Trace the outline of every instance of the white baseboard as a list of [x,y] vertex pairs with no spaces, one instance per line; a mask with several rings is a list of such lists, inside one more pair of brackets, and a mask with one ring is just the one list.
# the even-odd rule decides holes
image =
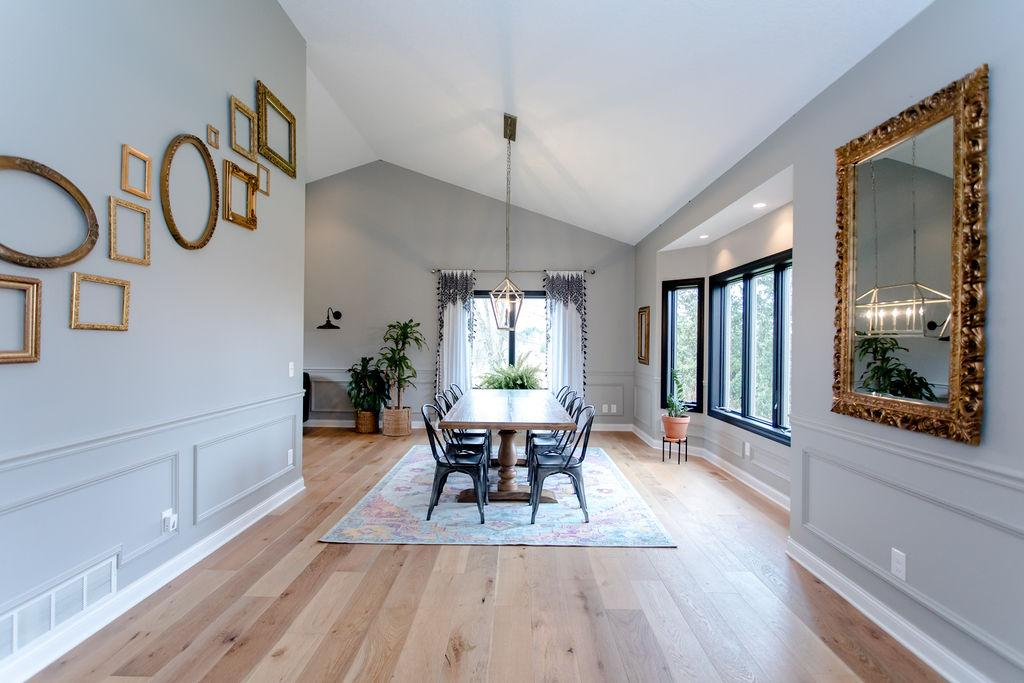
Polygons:
[[67,622],[10,657],[0,665],[0,681],[24,681],[34,675],[149,596],[262,518],[305,489],[304,480],[300,478],[174,557],[105,599],[94,608]]
[[845,599],[859,611],[946,679],[956,682],[973,683],[988,683],[990,679],[942,646],[903,617],[792,538],[787,541],[787,555]]
[[[302,424],[305,427],[320,427],[343,428],[354,428],[355,424],[354,420],[329,419],[311,419]],[[424,429],[424,424],[422,420],[411,420],[411,427],[414,429]]]
[[593,431],[614,432],[634,432],[634,425],[627,423],[604,423],[595,421],[592,427]]
[[690,448],[690,454],[701,458],[732,475],[736,480],[744,484],[767,499],[789,511],[790,507],[790,497],[758,479],[748,472],[736,466],[705,448],[699,447]]
[[650,447],[655,449],[660,448],[661,442],[660,440],[655,438],[638,427],[634,424],[631,431],[646,444]]

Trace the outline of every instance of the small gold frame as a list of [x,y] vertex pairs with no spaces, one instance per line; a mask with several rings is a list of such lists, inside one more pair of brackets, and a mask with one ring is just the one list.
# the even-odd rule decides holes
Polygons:
[[[230,96],[230,141],[231,149],[251,161],[257,162],[257,134],[258,122],[256,113],[236,97]],[[247,118],[249,123],[248,147],[241,145],[238,140],[236,118],[239,114]]]
[[[836,294],[832,412],[975,445],[980,443],[984,401],[986,277],[986,235],[988,163],[988,65],[984,65],[836,150]],[[855,234],[856,164],[951,116],[954,123],[954,175],[951,271],[952,310],[950,320],[950,372],[948,405],[935,405],[904,399],[855,392],[853,373]]]
[[219,130],[211,124],[207,124],[207,142],[210,147],[214,149],[219,149]]
[[[130,292],[130,281],[83,273],[75,271],[73,274],[70,329],[87,330],[127,331],[129,324]],[[82,322],[79,317],[81,282],[91,282],[121,287],[123,291],[122,300],[122,322],[118,325]]]
[[262,194],[266,196],[270,195],[269,183],[270,181],[270,175],[269,168],[257,162],[257,177],[258,181],[257,186],[257,190]]
[[[145,266],[149,266],[151,261],[151,234],[150,209],[110,195],[109,202],[109,240],[110,244],[109,259]],[[118,249],[117,212],[118,206],[143,214],[143,228],[144,256],[140,258],[119,253]]]
[[[291,177],[295,179],[297,167],[296,138],[296,118],[285,105],[273,93],[262,81],[257,81],[258,148],[260,154]],[[287,158],[269,146],[268,115],[268,105],[274,109],[289,125],[289,148]]]
[[[246,171],[229,160],[224,158],[224,197],[223,218],[251,230],[257,230],[256,195],[258,182],[257,175]],[[232,183],[234,179],[240,180],[246,184],[246,199],[245,214],[236,213],[232,207]]]
[[[137,149],[126,144],[122,144],[121,165],[121,190],[146,200],[150,200],[152,197],[151,189],[152,165],[150,156],[149,156]],[[129,169],[130,157],[134,157],[144,162],[145,166],[145,177],[144,188],[140,189],[131,185],[129,175]]]
[[650,306],[643,306],[638,309],[637,320],[637,362],[648,366],[650,362]]
[[0,350],[0,364],[38,362],[40,357],[41,290],[42,284],[39,279],[0,274],[0,288],[20,290],[24,292],[25,299],[23,329],[23,347],[18,350]]

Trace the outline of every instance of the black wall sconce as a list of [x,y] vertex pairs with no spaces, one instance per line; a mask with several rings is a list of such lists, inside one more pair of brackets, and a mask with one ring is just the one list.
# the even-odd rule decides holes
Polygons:
[[332,316],[334,320],[340,320],[342,317],[342,313],[333,309],[334,308],[328,307],[326,318],[324,324],[317,326],[316,329],[327,330],[336,330],[341,328],[331,321]]

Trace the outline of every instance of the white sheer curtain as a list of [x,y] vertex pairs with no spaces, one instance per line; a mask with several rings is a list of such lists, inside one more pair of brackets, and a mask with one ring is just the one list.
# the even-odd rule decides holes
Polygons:
[[586,283],[584,271],[546,271],[544,282],[547,310],[548,385],[553,392],[568,384],[580,393],[584,392],[586,380],[586,359],[587,337],[586,314]]
[[471,350],[474,326],[473,317],[473,294],[475,286],[475,277],[472,270],[448,270],[438,272],[438,343],[435,378],[435,392],[441,392],[452,384],[457,384],[464,390],[471,388]]

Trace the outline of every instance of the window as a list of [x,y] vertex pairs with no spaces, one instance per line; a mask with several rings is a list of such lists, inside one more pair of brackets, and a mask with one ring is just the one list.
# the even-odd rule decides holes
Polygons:
[[783,252],[710,278],[711,305],[709,357],[710,361],[709,415],[788,445],[790,441],[790,410],[792,251]]
[[525,358],[528,363],[541,368],[540,376],[542,388],[547,388],[547,335],[546,300],[544,291],[526,291],[522,309],[517,322],[516,331],[497,330],[488,291],[479,290],[474,292],[475,337],[472,347],[471,376],[473,386],[478,387],[483,375],[499,364],[513,365],[517,358]]
[[703,381],[704,279],[669,280],[662,283],[662,303],[661,404],[663,408],[667,407],[667,399],[672,388],[671,377],[673,370],[678,370],[682,384],[682,398],[692,412],[703,411]]

